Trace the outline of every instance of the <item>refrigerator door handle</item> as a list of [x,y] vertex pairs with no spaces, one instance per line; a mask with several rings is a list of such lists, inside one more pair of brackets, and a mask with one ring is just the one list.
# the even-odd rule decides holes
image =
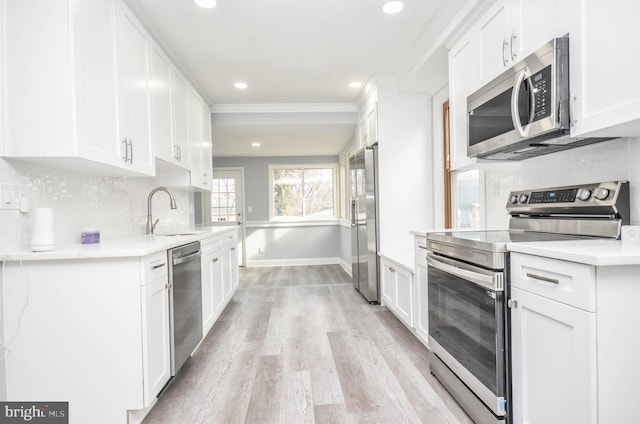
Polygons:
[[351,226],[354,227],[356,226],[356,200],[352,200],[351,203]]

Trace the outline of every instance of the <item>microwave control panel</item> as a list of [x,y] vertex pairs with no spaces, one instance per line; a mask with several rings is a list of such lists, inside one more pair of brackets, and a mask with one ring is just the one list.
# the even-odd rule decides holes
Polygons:
[[533,109],[531,112],[532,116],[531,123],[547,117],[551,116],[552,107],[551,106],[551,89],[552,85],[551,76],[551,65],[550,65],[528,78],[527,79],[527,85],[532,92],[529,94],[533,100]]

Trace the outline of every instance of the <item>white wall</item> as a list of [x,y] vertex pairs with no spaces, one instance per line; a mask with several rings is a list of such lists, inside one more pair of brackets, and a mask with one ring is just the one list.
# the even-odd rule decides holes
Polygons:
[[252,207],[251,214],[245,210],[246,238],[246,254],[247,266],[274,266],[336,263],[340,262],[342,237],[340,231],[340,226],[337,221],[312,226],[269,222],[269,164],[337,164],[338,156],[319,156],[293,157],[214,157],[214,166],[219,167],[239,167],[244,168],[245,208]]
[[508,228],[508,216],[505,208],[509,192],[513,190],[541,188],[613,180],[624,180],[630,182],[631,215],[631,224],[640,225],[640,152],[640,139],[631,139],[625,138],[600,143],[522,161],[515,166],[503,166],[499,164],[482,164],[485,171],[485,187],[487,211],[487,228]]
[[432,226],[431,187],[432,178],[431,153],[431,118],[430,101],[425,95],[399,93],[393,80],[389,78],[376,78],[375,82],[378,96],[379,164],[380,251],[388,253],[413,251],[413,237],[410,233],[411,230],[426,228]]
[[[151,189],[158,186],[154,178],[121,178],[92,176],[57,168],[51,168],[31,163],[0,158],[0,184],[13,184],[18,185],[24,196],[31,200],[32,208],[47,207],[54,209],[54,231],[57,245],[78,243],[81,229],[89,227],[100,229],[102,239],[114,239],[144,234],[147,214],[147,196]],[[152,204],[154,218],[160,218],[156,232],[177,230],[189,227],[193,222],[192,193],[173,188],[178,208],[171,211],[167,194],[160,191],[154,195]],[[0,210],[0,251],[28,248],[33,224],[32,214],[23,215],[18,210]]]

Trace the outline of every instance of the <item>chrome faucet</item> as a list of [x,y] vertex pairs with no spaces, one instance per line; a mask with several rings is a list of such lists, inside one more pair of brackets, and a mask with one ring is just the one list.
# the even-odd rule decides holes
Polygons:
[[164,187],[157,187],[150,192],[148,196],[147,209],[147,213],[146,234],[153,234],[159,219],[153,222],[152,215],[152,197],[156,192],[160,191],[164,191],[169,195],[170,199],[170,205],[171,209],[176,209],[177,205],[174,197],[171,191]]

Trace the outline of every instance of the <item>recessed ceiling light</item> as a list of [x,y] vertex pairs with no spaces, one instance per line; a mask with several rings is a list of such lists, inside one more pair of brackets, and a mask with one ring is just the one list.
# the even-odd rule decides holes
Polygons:
[[235,88],[240,89],[244,89],[248,88],[248,84],[244,82],[235,82],[234,85]]
[[259,142],[252,142],[251,145],[253,147],[260,147],[261,145],[261,143]]
[[353,88],[358,88],[362,87],[362,83],[359,81],[351,81],[353,82],[349,82],[348,87]]
[[199,6],[203,8],[214,8],[216,5],[216,0],[194,0],[195,3]]
[[401,1],[390,1],[386,3],[385,3],[382,8],[383,12],[387,14],[395,14],[399,12],[403,9],[404,5]]

